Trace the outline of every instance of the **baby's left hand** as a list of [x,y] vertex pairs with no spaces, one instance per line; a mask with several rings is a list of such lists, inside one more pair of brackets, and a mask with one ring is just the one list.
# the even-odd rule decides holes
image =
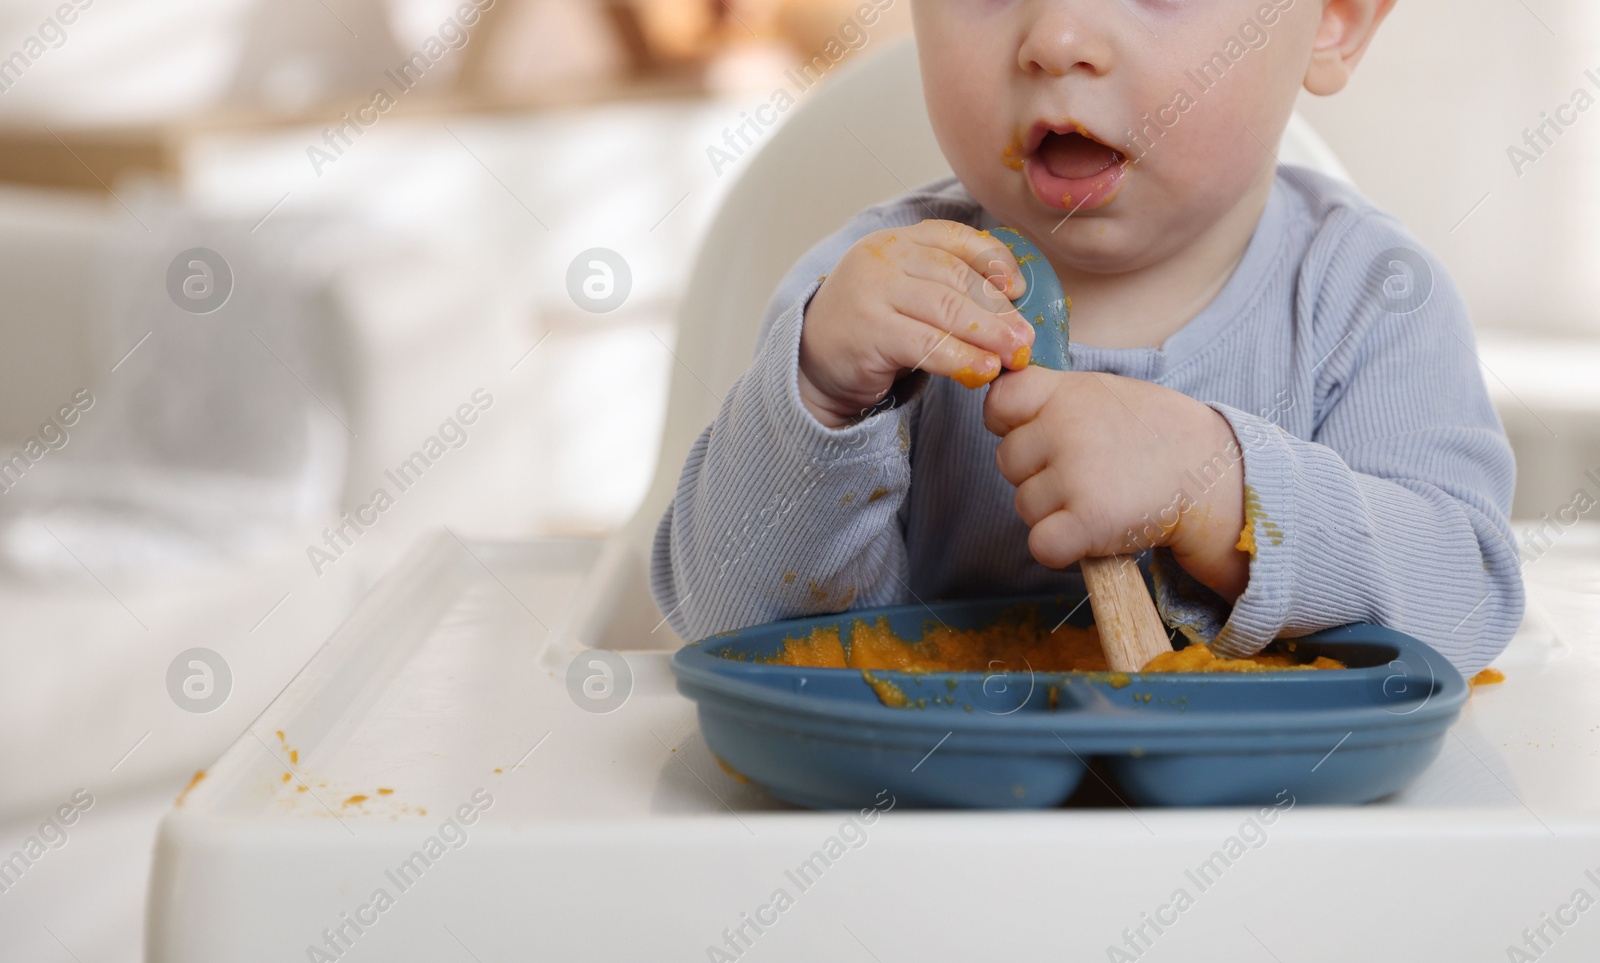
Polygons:
[[1245,520],[1241,453],[1228,422],[1215,410],[1177,391],[1144,381],[1093,372],[1066,372],[1033,366],[1003,374],[988,387],[984,407],[986,428],[1002,438],[997,454],[998,469],[1017,489],[1014,506],[1030,529],[1029,549],[1046,567],[1063,568],[1083,557],[1125,554],[1156,545],[1170,546],[1176,562],[1230,602],[1244,590],[1250,556],[1235,547]]

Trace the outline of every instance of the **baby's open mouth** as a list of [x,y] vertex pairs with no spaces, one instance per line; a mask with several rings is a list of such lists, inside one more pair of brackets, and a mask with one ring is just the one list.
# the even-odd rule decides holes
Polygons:
[[1037,156],[1051,174],[1061,179],[1076,180],[1092,176],[1124,160],[1122,153],[1077,132],[1064,133],[1047,132],[1035,151]]
[[1117,195],[1128,172],[1125,154],[1098,140],[1076,121],[1064,119],[1036,124],[1028,135],[1021,169],[1033,195],[1047,206],[1072,213],[1095,210],[1109,203]]

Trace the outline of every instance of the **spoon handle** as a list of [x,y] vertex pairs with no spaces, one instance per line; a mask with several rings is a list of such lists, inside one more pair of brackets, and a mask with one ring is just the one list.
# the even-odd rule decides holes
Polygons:
[[[1138,672],[1159,653],[1171,651],[1170,641],[1133,557],[1118,555],[1079,560],[1108,667],[1115,672]],[[1068,329],[1069,307],[1059,280],[1041,250],[1013,228],[994,228],[992,235],[1006,244],[1016,258],[1027,282],[1023,297],[1013,303],[1036,330],[1030,363],[1057,370],[1071,370]]]

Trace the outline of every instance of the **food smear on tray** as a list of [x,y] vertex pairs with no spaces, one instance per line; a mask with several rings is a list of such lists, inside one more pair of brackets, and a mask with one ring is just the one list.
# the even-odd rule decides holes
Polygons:
[[[895,632],[884,615],[871,622],[857,617],[851,625],[847,647],[839,623],[816,626],[806,635],[787,638],[781,651],[762,661],[777,665],[920,673],[951,672],[1104,672],[1108,669],[1095,626],[1060,625],[1053,630],[1042,624],[1033,605],[1005,610],[994,623],[980,628],[957,628],[932,619],[924,623],[921,639],[909,640]],[[1297,655],[1293,641],[1282,641],[1255,655],[1240,659],[1220,657],[1198,642],[1179,650],[1159,655],[1144,667],[1144,672],[1251,672],[1344,669],[1343,662],[1323,656],[1308,659]]]

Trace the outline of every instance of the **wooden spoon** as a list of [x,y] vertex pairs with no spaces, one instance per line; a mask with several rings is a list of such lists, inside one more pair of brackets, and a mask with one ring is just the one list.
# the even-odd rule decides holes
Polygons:
[[[1158,654],[1172,651],[1169,638],[1132,556],[1115,555],[1107,557],[1085,557],[1079,562],[1108,666],[1112,671],[1138,672]],[[1027,281],[1026,293],[1013,304],[1036,329],[1030,363],[1061,371],[1071,370],[1068,330],[1068,308],[1061,284],[1041,250],[1015,229],[1001,227],[990,232],[1011,249]]]

